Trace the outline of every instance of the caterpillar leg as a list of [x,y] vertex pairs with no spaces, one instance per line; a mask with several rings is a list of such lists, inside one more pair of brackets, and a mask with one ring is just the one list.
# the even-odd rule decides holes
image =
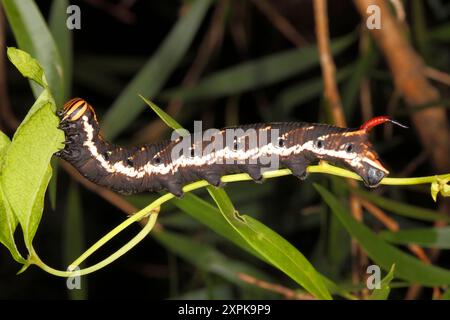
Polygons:
[[258,183],[262,183],[263,181],[263,176],[261,170],[261,166],[257,165],[242,165],[241,168],[242,172],[246,173],[251,177],[254,182]]
[[293,175],[301,180],[305,180],[307,178],[308,174],[306,169],[309,164],[309,163],[306,159],[300,158],[301,159],[297,159],[286,161],[282,161],[282,165],[291,170]]
[[161,186],[169,192],[179,198],[183,197],[184,193],[182,190],[183,186],[180,182],[171,179],[165,180],[165,179],[160,181]]
[[203,172],[199,173],[199,177],[205,180],[210,184],[216,187],[220,187],[224,185],[223,184],[221,180],[221,176],[220,172],[208,171]]

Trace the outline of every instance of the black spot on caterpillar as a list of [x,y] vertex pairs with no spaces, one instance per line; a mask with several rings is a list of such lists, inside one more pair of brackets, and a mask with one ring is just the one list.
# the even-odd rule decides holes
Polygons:
[[[228,174],[246,173],[255,181],[262,181],[262,170],[268,169],[289,168],[297,178],[305,179],[307,166],[321,160],[325,160],[353,171],[359,175],[368,187],[376,187],[389,172],[381,163],[378,156],[368,139],[370,129],[387,121],[405,127],[385,115],[368,121],[359,128],[344,128],[323,124],[314,124],[302,122],[286,122],[248,125],[217,130],[213,133],[209,132],[209,139],[196,139],[189,136],[127,149],[111,144],[102,138],[98,121],[94,110],[84,99],[76,98],[66,103],[59,113],[61,120],[59,127],[64,131],[66,139],[64,149],[55,154],[69,162],[85,177],[92,182],[124,194],[166,190],[179,197],[183,195],[182,187],[186,184],[203,179],[215,186],[221,186],[221,177]],[[276,160],[278,166],[273,168],[268,160]]]

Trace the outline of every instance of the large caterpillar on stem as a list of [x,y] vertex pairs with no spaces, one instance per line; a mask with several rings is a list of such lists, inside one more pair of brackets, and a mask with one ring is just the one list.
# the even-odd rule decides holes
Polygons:
[[307,166],[322,160],[348,169],[359,175],[367,187],[376,187],[389,172],[381,163],[377,154],[369,141],[369,132],[376,126],[387,122],[406,127],[386,116],[382,116],[371,119],[358,128],[344,128],[323,124],[300,122],[285,122],[262,124],[256,124],[226,128],[221,130],[213,129],[197,134],[184,136],[178,135],[172,139],[154,144],[147,144],[140,147],[124,148],[112,144],[104,140],[100,133],[100,127],[94,110],[91,105],[81,98],[74,98],[66,103],[58,114],[61,119],[59,127],[65,134],[65,148],[55,154],[69,162],[85,177],[92,182],[124,194],[166,190],[178,197],[183,195],[182,187],[188,183],[204,179],[210,184],[218,187],[222,185],[221,177],[229,174],[246,173],[256,182],[262,181],[262,171],[288,167],[297,178],[305,179],[307,175]]

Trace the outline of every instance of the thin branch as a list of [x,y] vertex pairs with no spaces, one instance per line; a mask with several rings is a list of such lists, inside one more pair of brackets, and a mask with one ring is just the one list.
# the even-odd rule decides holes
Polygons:
[[399,226],[397,222],[386,214],[385,212],[370,202],[361,198],[359,198],[361,203],[366,209],[369,213],[382,223],[385,227],[391,231],[397,232],[399,230]]
[[307,42],[305,39],[295,28],[277,9],[272,3],[266,0],[252,0],[253,3],[267,18],[280,32],[280,33],[294,45],[297,47],[301,47],[307,44]]
[[450,74],[444,72],[434,68],[427,66],[424,71],[425,75],[429,78],[433,80],[437,81],[444,84],[448,86],[450,86]]
[[[316,33],[320,58],[322,73],[324,81],[324,94],[326,102],[330,109],[335,124],[342,127],[346,127],[346,123],[341,100],[338,90],[335,78],[335,66],[331,52],[330,46],[327,10],[327,0],[314,0],[314,11],[316,26]],[[359,270],[362,270],[368,261],[366,254],[361,249],[353,238],[351,242],[352,264],[352,279],[353,283],[359,283],[360,279]],[[352,214],[358,221],[362,221],[363,215],[361,205],[355,196],[351,195],[349,200]],[[353,187],[357,187],[354,181],[348,181],[349,185]]]
[[[367,9],[369,5],[376,5],[380,9],[381,23],[381,28],[369,30],[380,48],[388,63],[392,72],[396,87],[402,95],[410,109],[415,111],[416,107],[422,105],[432,102],[441,100],[440,95],[437,89],[433,87],[427,78],[425,72],[426,68],[423,60],[414,49],[405,35],[402,27],[396,19],[392,15],[387,5],[386,1],[376,0],[353,0],[356,6],[364,20],[368,18]],[[444,173],[450,169],[450,127],[445,109],[437,106],[410,113],[418,134],[424,147],[433,146],[431,156],[433,162],[437,170]]]
[[327,103],[329,103],[335,124],[342,127],[346,127],[346,123],[343,111],[341,99],[339,95],[335,78],[335,65],[331,53],[329,37],[329,31],[327,13],[327,0],[314,0],[314,10],[316,25],[316,32],[323,78],[324,80],[324,95],[327,100]]
[[237,275],[239,279],[247,283],[266,290],[280,294],[286,298],[284,299],[293,300],[316,300],[316,298],[309,294],[305,294],[299,293],[291,289],[278,284],[270,283],[263,280],[258,279],[245,273],[238,272]]
[[406,18],[406,15],[403,4],[401,0],[390,0],[390,1],[393,6],[396,13],[397,18],[400,22],[404,22]]

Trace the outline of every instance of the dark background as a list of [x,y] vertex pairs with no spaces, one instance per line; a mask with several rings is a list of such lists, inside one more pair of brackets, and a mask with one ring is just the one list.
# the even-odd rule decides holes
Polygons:
[[[122,90],[156,49],[178,19],[183,5],[183,1],[148,1],[138,0],[128,9],[114,7],[120,1],[72,1],[82,9],[82,29],[73,31],[74,69],[72,96],[84,97],[97,109],[101,123],[102,116]],[[291,176],[271,180],[262,185],[241,182],[226,188],[239,210],[256,217],[291,242],[321,270],[345,281],[349,279],[350,265],[348,251],[337,266],[330,267],[327,248],[327,226],[329,214],[318,202],[318,198],[310,183],[317,180],[330,185],[335,181],[323,176],[314,176],[302,184]],[[175,297],[208,287],[211,283],[224,284],[228,291],[221,298],[277,298],[277,295],[239,288],[216,276],[204,272],[177,257],[150,237],[111,265],[83,279],[87,298],[164,298]],[[191,129],[193,120],[202,119],[205,127],[221,127],[227,125],[271,121],[299,120],[313,122],[328,122],[320,96],[313,97],[286,114],[273,107],[272,103],[282,89],[296,83],[320,76],[320,66],[291,79],[234,97],[204,100],[184,105],[189,111],[188,119],[184,119],[183,125]],[[250,1],[231,1],[226,19],[222,43],[208,59],[204,74],[209,74],[225,68],[294,47]],[[64,299],[69,298],[64,279],[57,278],[33,267],[20,275],[15,275],[19,268],[5,248],[0,245],[0,298],[13,298]],[[61,169],[59,173],[56,211],[51,210],[48,202],[34,243],[42,259],[51,266],[64,268],[63,232],[67,207],[67,191],[71,178]],[[373,136],[373,141],[383,160],[394,175],[400,174],[423,149],[414,130],[395,129],[392,137],[386,140],[384,130],[379,128]],[[99,196],[78,185],[82,198],[84,244],[91,244],[123,220],[125,215]],[[278,0],[272,2],[279,12],[290,22],[310,45],[316,42],[312,0]],[[219,238],[206,228],[191,221],[186,217],[187,224],[194,223],[194,228],[174,228],[178,231],[205,242],[209,241],[227,255],[250,263],[266,271],[281,283],[290,286],[296,286],[279,272],[250,257],[225,240]],[[330,39],[356,31],[361,20],[351,0],[329,1]],[[385,114],[394,87],[389,71],[381,55],[368,77],[371,81],[372,99],[375,115]],[[8,62],[8,91],[13,113],[21,120],[34,100],[28,84]],[[178,86],[191,65],[210,23],[213,9],[211,9],[183,61],[170,78],[165,88]],[[434,208],[426,188],[381,187],[378,192],[413,204]],[[147,110],[116,140],[125,145],[133,145],[136,132],[158,116]],[[139,231],[139,226],[133,226],[122,234],[89,262],[100,260]],[[449,43],[433,46],[433,56],[440,69],[450,71]],[[427,0],[424,15],[430,28],[449,21],[450,9],[439,13],[433,10]],[[357,41],[348,49],[334,58],[338,70],[356,60],[360,53]],[[415,176],[437,173],[426,158],[407,174]],[[236,41],[231,28],[241,22],[247,41],[244,47]],[[347,120],[349,126],[357,127],[363,121],[359,105]],[[400,100],[396,119],[410,125],[404,103]],[[116,69],[97,68],[97,62],[114,57]],[[37,1],[42,12],[47,18],[51,1]],[[444,252],[435,264],[449,267],[449,254]],[[163,212],[163,216],[182,215],[176,209],[170,208]],[[449,98],[448,87],[436,84],[444,98]],[[380,229],[380,223],[367,216],[367,223],[375,229]],[[15,45],[11,30],[7,28],[7,46]],[[412,24],[411,7],[406,5],[408,22]],[[393,297],[401,298],[405,289],[397,289]],[[104,2],[117,9],[112,10],[97,5]],[[167,137],[167,132],[162,132],[157,140]],[[399,219],[400,223],[409,226],[410,222]],[[164,109],[166,102],[156,99]],[[123,11],[118,17],[113,10]],[[429,291],[425,289],[423,296],[429,296]],[[228,106],[236,100],[234,109]],[[411,35],[414,44],[415,36],[413,31]],[[229,123],[232,118],[238,123]]]

